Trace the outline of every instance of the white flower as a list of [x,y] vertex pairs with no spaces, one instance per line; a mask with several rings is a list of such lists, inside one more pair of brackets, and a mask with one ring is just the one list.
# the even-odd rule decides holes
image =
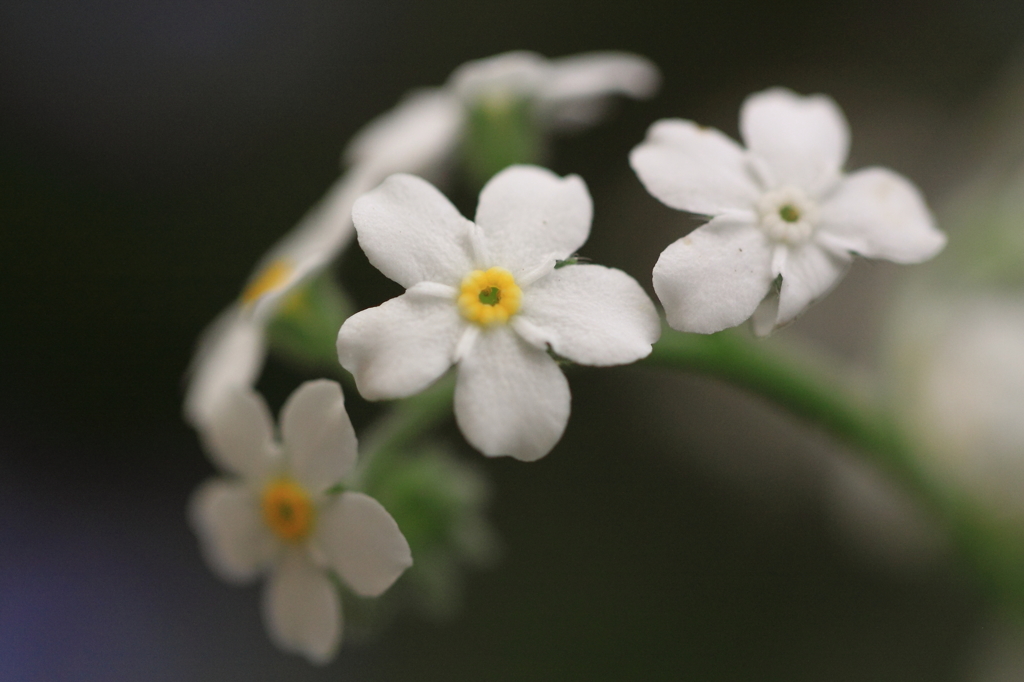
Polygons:
[[303,383],[289,398],[281,412],[281,443],[275,441],[273,420],[261,396],[250,390],[235,389],[221,404],[203,435],[216,464],[234,477],[208,480],[194,493],[189,506],[190,519],[210,567],[227,581],[246,582],[269,570],[263,596],[263,616],[270,638],[282,649],[302,654],[315,663],[325,663],[333,657],[342,636],[340,601],[328,571],[334,571],[357,595],[376,596],[385,591],[412,562],[409,547],[394,520],[378,502],[359,492],[326,493],[355,465],[357,450],[356,437],[344,407],[342,392],[336,382],[321,380]]
[[264,334],[264,322],[255,318],[246,311],[243,305],[235,303],[225,310],[202,332],[188,372],[188,383],[184,404],[184,416],[193,427],[201,428],[212,420],[213,416],[234,390],[253,386],[262,368],[266,354],[266,342]]
[[516,51],[468,62],[454,71],[444,87],[414,90],[394,109],[371,122],[355,136],[344,154],[348,163],[371,166],[383,175],[404,172],[431,177],[445,166],[460,144],[468,122],[469,112],[476,106],[498,106],[519,100],[530,101],[534,118],[543,130],[552,132],[591,125],[599,119],[612,95],[620,95],[641,99],[652,96],[657,89],[660,79],[657,68],[646,58],[624,52],[593,52],[549,60],[533,52]]
[[361,167],[355,167],[337,181],[319,203],[260,260],[238,300],[221,313],[202,335],[190,368],[184,408],[186,420],[197,428],[202,428],[213,416],[234,389],[251,387],[261,371],[266,353],[265,329],[281,306],[298,287],[323,270],[349,242],[352,236],[351,208],[357,197],[374,186],[383,178]]
[[266,353],[265,328],[281,305],[296,288],[324,269],[347,244],[351,236],[351,208],[354,200],[393,172],[428,174],[442,170],[460,143],[470,109],[485,100],[498,101],[512,96],[530,99],[539,124],[550,130],[586,125],[596,121],[609,97],[618,94],[639,98],[651,96],[659,82],[658,70],[647,59],[626,53],[598,52],[551,60],[529,52],[512,52],[463,64],[444,87],[413,90],[400,105],[366,125],[352,140],[343,155],[350,169],[292,231],[278,242],[257,265],[238,302],[226,309],[203,334],[191,365],[184,411],[187,422],[200,429],[234,388],[252,386],[262,368]]
[[621,271],[594,265],[569,265],[556,269],[556,262],[570,257],[588,238],[593,207],[585,185],[578,176],[559,177],[541,167],[513,166],[495,176],[481,191],[475,223],[463,218],[445,197],[424,179],[397,174],[357,201],[353,213],[359,242],[372,264],[408,290],[405,294],[347,319],[338,335],[340,364],[353,373],[360,392],[370,400],[404,397],[422,391],[455,363],[458,367],[454,406],[457,422],[469,442],[487,455],[510,455],[522,460],[536,460],[549,452],[564,432],[571,400],[567,381],[547,350],[584,365],[626,364],[648,355],[661,330],[654,306],[636,281]]
[[[759,314],[759,334],[788,323],[814,301],[826,294],[846,272],[853,254],[903,263],[916,263],[932,257],[946,244],[918,190],[907,179],[885,168],[867,168],[845,176],[841,172],[848,152],[848,126],[839,108],[830,98],[820,95],[802,97],[778,87],[748,97],[741,110],[740,125],[746,150],[718,131],[679,119],[659,121],[652,126],[645,141],[631,152],[630,162],[648,191],[670,207],[711,217],[711,221],[670,245],[661,255],[652,273],[655,290],[665,307],[669,325],[683,331],[710,333],[742,323],[767,299]],[[778,276],[782,278],[778,298],[765,299]]]

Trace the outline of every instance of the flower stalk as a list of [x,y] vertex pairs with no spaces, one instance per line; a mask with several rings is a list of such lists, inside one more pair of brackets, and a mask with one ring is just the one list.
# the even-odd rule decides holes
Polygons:
[[527,100],[511,96],[487,98],[469,111],[466,138],[463,148],[465,168],[472,186],[480,188],[493,176],[508,166],[526,163],[536,163],[541,160],[543,147],[541,132],[534,118],[531,103]]
[[452,402],[455,384],[455,373],[448,373],[427,390],[396,403],[389,414],[381,419],[365,439],[365,455],[358,469],[359,478],[364,485],[371,485],[376,466],[411,449],[418,444],[423,435],[452,415]]
[[679,333],[666,327],[650,356],[640,362],[645,365],[701,373],[753,392],[812,424],[823,428],[837,439],[849,445],[887,475],[941,523],[982,590],[1013,617],[1024,619],[1024,530],[1011,520],[1002,520],[985,511],[975,500],[927,475],[919,463],[918,445],[907,436],[888,410],[851,390],[807,363],[773,349],[732,330],[709,335]]
[[837,438],[871,455],[874,462],[912,489],[924,486],[924,477],[915,464],[909,447],[899,428],[888,414],[872,406],[866,398],[839,387],[831,380],[802,362],[773,350],[737,332],[729,331],[708,335],[680,333],[665,326],[661,338],[643,364],[697,372],[718,378],[760,395],[795,415],[824,428]]
[[[984,511],[964,495],[940,485],[919,466],[915,446],[887,410],[807,362],[732,330],[710,335],[681,333],[665,327],[660,341],[640,364],[658,368],[700,373],[748,390],[829,433],[878,467],[945,527],[961,558],[978,579],[979,586],[999,605],[1024,619],[1024,534],[1014,523],[1000,521]],[[367,439],[366,455],[358,471],[364,485],[370,485],[377,469],[388,470],[389,461],[417,443],[428,432],[450,416],[454,377],[451,373],[425,392],[400,402]]]

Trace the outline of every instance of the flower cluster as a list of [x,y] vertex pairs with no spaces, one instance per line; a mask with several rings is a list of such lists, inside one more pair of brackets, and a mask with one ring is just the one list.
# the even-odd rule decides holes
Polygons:
[[203,334],[192,363],[184,411],[187,421],[200,429],[235,387],[252,387],[261,371],[266,353],[265,329],[282,306],[301,286],[328,266],[348,244],[352,235],[351,211],[354,200],[391,174],[401,172],[431,176],[443,171],[463,140],[471,110],[485,102],[527,102],[532,122],[543,132],[582,128],[598,121],[610,96],[650,97],[660,84],[657,68],[643,57],[620,52],[597,52],[550,60],[530,52],[512,52],[466,63],[454,72],[444,87],[415,90],[393,110],[368,123],[353,139],[343,155],[349,169],[328,191],[322,200],[258,262],[238,301],[227,308]]
[[[662,333],[658,312],[639,282],[620,270],[583,262],[576,255],[590,234],[593,206],[586,184],[576,174],[562,177],[536,165],[537,141],[551,131],[588,125],[599,117],[609,96],[648,97],[658,85],[658,71],[644,58],[620,53],[594,53],[550,61],[529,52],[513,52],[463,65],[443,87],[419,91],[359,132],[345,153],[349,169],[316,208],[260,262],[240,298],[210,326],[194,362],[185,411],[218,466],[231,477],[207,482],[193,496],[189,514],[210,565],[227,580],[242,581],[269,572],[262,606],[267,629],[277,645],[320,663],[331,659],[341,639],[341,612],[333,577],[361,596],[381,595],[412,563],[410,544],[388,511],[357,489],[358,475],[340,483],[356,462],[356,438],[338,384],[323,379],[300,385],[282,409],[279,443],[264,400],[252,390],[266,352],[266,328],[343,249],[354,233],[370,262],[406,293],[330,326],[339,361],[366,400],[401,399],[423,391],[455,367],[454,417],[466,440],[484,454],[534,461],[550,453],[563,435],[570,413],[570,389],[559,363],[604,366],[628,364],[648,356]],[[765,334],[789,322],[834,287],[855,255],[912,264],[934,256],[945,243],[916,187],[893,171],[874,167],[843,176],[850,135],[843,115],[832,99],[775,89],[753,95],[743,104],[740,125],[746,149],[717,131],[683,120],[659,121],[629,157],[649,193],[674,208],[710,217],[710,221],[665,248],[653,271],[653,285],[672,328],[710,334],[753,318],[755,331]],[[467,167],[480,160],[503,168],[484,184],[472,222],[423,176],[441,177],[461,146]],[[391,494],[384,472],[416,470],[385,461],[365,468],[384,501],[414,499],[416,495]],[[472,528],[477,497],[467,496],[453,516]],[[445,475],[457,467],[445,460]]]
[[[412,562],[409,545],[391,516],[373,499],[353,489],[337,493],[339,481],[355,464],[356,443],[338,385],[324,380],[301,385],[281,411],[282,442],[275,441],[267,406],[252,389],[266,357],[268,326],[305,304],[312,283],[345,247],[352,237],[352,211],[355,200],[396,171],[435,175],[445,170],[467,135],[473,111],[509,104],[528,114],[528,126],[540,135],[595,123],[610,96],[648,97],[658,87],[657,69],[644,58],[620,53],[595,53],[549,61],[533,53],[517,52],[472,62],[458,69],[444,87],[414,92],[393,111],[368,124],[344,153],[348,169],[308,214],[260,260],[239,297],[205,330],[192,363],[184,410],[217,465],[232,477],[205,482],[191,499],[190,516],[208,562],[224,578],[238,583],[269,572],[264,595],[264,620],[274,642],[321,664],[332,657],[341,639],[340,601],[331,580],[334,575],[357,594],[374,597],[387,589]],[[474,401],[489,390],[485,353],[507,347],[512,352],[495,364],[489,380],[505,381],[525,369],[508,412],[514,417],[524,410],[547,424],[538,437],[523,431],[528,442],[506,446],[508,433],[499,437],[498,447],[531,459],[547,453],[559,437],[568,415],[568,385],[545,348],[551,346],[581,360],[599,364],[632,360],[647,353],[658,332],[657,313],[638,285],[624,273],[582,265],[571,275],[553,273],[558,260],[570,257],[588,235],[591,209],[589,195],[578,177],[565,183],[574,205],[563,210],[558,180],[544,170],[521,170],[552,194],[531,227],[550,251],[514,253],[523,240],[512,238],[502,269],[489,266],[474,275],[467,270],[450,308],[478,330],[494,328],[475,344],[469,334],[461,336],[460,353],[477,361],[482,382],[460,382],[459,401]],[[631,302],[639,302],[646,329],[640,342],[609,327],[603,333],[626,343],[621,350],[600,354],[601,340],[585,340],[557,321],[563,306],[544,302],[587,286],[605,287],[607,297],[623,292]],[[468,498],[455,521],[486,539],[487,531],[471,514],[479,504]],[[502,417],[497,388],[486,402],[506,429],[522,425]],[[449,482],[442,490],[428,477],[418,495],[451,494]],[[409,495],[377,482],[373,486],[388,498],[400,501]],[[532,345],[496,329],[510,321]],[[477,551],[465,540],[449,551],[462,555]],[[452,462],[446,470],[464,481],[473,479]],[[490,443],[486,423],[479,423],[475,432]],[[538,405],[534,376],[545,380]],[[423,371],[410,354],[413,381]],[[413,467],[391,464],[384,470],[420,471]],[[549,218],[556,222],[549,235],[542,234]],[[423,180],[397,178],[386,186]],[[429,242],[430,214],[422,236]],[[478,238],[476,256],[486,253]]]

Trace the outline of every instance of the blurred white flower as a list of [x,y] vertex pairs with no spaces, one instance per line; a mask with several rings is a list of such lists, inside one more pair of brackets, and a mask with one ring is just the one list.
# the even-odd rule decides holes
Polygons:
[[896,405],[923,446],[921,462],[949,489],[967,493],[994,513],[1019,520],[1024,517],[1024,497],[1020,494],[1024,476],[1024,302],[1019,295],[988,293],[945,295],[931,293],[912,296],[898,309],[898,325],[891,348],[894,358],[888,374],[894,385]]
[[194,494],[189,505],[189,517],[210,567],[225,580],[244,583],[269,570],[263,596],[263,616],[269,636],[281,649],[302,654],[315,664],[330,661],[340,643],[342,630],[340,599],[328,573],[333,570],[357,595],[380,596],[412,563],[409,546],[391,515],[373,499],[359,492],[327,493],[356,464],[357,440],[345,409],[340,386],[329,380],[305,382],[292,394],[281,411],[281,443],[275,441],[273,420],[264,401],[257,393],[236,387],[221,404],[202,435],[215,462],[232,477],[207,480]]
[[221,313],[202,334],[190,367],[184,409],[186,420],[196,428],[203,428],[234,389],[252,387],[261,371],[266,353],[265,329],[279,309],[300,286],[322,271],[350,241],[352,236],[351,208],[357,198],[378,183],[383,177],[357,166],[339,179],[316,206],[260,260],[238,300]]
[[[946,243],[916,187],[903,177],[885,168],[868,168],[843,176],[849,141],[848,125],[836,103],[823,95],[803,97],[777,87],[748,97],[741,110],[740,126],[746,149],[718,131],[676,118],[654,123],[644,142],[632,151],[630,162],[648,191],[670,207],[711,217],[711,221],[670,245],[661,255],[653,271],[654,287],[665,308],[669,324],[682,331],[712,333],[741,323],[755,314],[755,330],[763,334],[789,322],[830,290],[845,273],[854,254],[904,263],[922,262],[938,253]],[[777,277],[782,277],[778,296],[768,296]]]
[[433,178],[454,155],[463,139],[471,110],[476,107],[500,107],[520,101],[529,103],[534,120],[544,133],[587,127],[597,122],[612,96],[619,95],[640,99],[651,97],[659,86],[660,76],[656,66],[644,57],[622,52],[592,52],[554,59],[547,59],[533,52],[515,51],[465,63],[454,71],[444,86],[413,91],[392,110],[374,120],[358,133],[345,151],[347,163],[371,166],[383,176],[393,173],[404,172]]
[[481,191],[475,223],[465,219],[439,191],[421,178],[396,174],[356,203],[353,213],[359,242],[372,264],[408,290],[404,295],[348,318],[338,334],[338,352],[342,366],[353,373],[360,392],[370,400],[405,397],[423,390],[454,364],[459,365],[454,404],[456,420],[468,441],[486,455],[509,455],[522,460],[536,460],[549,452],[560,438],[568,420],[570,404],[569,384],[548,351],[585,365],[626,364],[648,355],[661,330],[655,308],[640,286],[624,272],[595,265],[568,265],[556,269],[558,262],[569,258],[588,238],[593,204],[585,185],[577,175],[561,178],[540,167],[513,166],[495,176]]

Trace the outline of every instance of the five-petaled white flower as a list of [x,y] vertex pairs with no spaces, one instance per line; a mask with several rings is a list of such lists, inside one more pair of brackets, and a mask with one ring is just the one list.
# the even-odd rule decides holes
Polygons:
[[281,307],[301,286],[323,270],[349,242],[352,236],[351,209],[356,198],[376,185],[385,176],[373,174],[372,169],[357,166],[341,177],[299,223],[273,246],[256,266],[239,299],[220,314],[202,334],[190,368],[184,408],[186,420],[197,428],[203,428],[235,388],[251,388],[260,372],[266,355],[265,328]]
[[317,664],[330,661],[341,639],[340,600],[328,572],[333,570],[357,595],[376,596],[385,591],[412,562],[409,547],[393,518],[377,501],[359,492],[327,493],[355,465],[357,444],[338,383],[326,380],[305,382],[292,394],[281,411],[281,443],[275,441],[273,420],[263,399],[253,391],[236,388],[222,404],[204,432],[207,447],[218,465],[236,478],[209,480],[201,486],[190,501],[189,515],[209,565],[225,580],[242,583],[269,569],[270,573],[263,595],[263,616],[270,638],[284,650],[300,653]]
[[[946,244],[918,190],[907,179],[885,168],[868,168],[843,176],[849,141],[848,126],[839,107],[826,95],[802,97],[778,87],[748,97],[741,110],[740,127],[747,149],[716,130],[678,119],[659,121],[652,126],[645,141],[631,152],[631,163],[648,192],[672,208],[712,217],[711,221],[670,245],[661,255],[653,271],[654,288],[665,308],[669,325],[683,331],[710,333],[739,324],[755,314],[755,329],[761,334],[787,323],[830,290],[846,272],[853,254],[905,263],[921,262],[935,255]],[[782,283],[778,295],[766,298],[779,275]]]
[[372,121],[355,136],[344,154],[349,163],[372,167],[385,175],[402,172],[432,177],[443,168],[462,142],[471,109],[480,106],[503,106],[518,101],[530,102],[534,119],[544,132],[578,129],[597,123],[611,96],[618,95],[639,99],[652,97],[661,82],[657,67],[644,57],[622,52],[592,52],[554,59],[547,59],[533,52],[515,51],[465,63],[453,72],[445,86],[414,90],[392,110]]
[[536,120],[546,131],[586,126],[599,119],[609,97],[618,94],[636,98],[651,97],[660,82],[657,68],[643,57],[621,52],[596,52],[549,60],[531,52],[511,52],[465,63],[455,71],[445,87],[418,89],[392,110],[367,124],[351,141],[344,154],[349,170],[291,232],[281,239],[256,266],[238,302],[228,307],[203,333],[190,368],[184,411],[187,422],[201,429],[229,393],[238,387],[252,387],[262,368],[266,353],[265,329],[284,301],[311,277],[322,271],[348,243],[351,235],[351,207],[355,199],[392,173],[430,174],[442,171],[462,140],[471,108],[485,103],[510,101],[516,98],[530,100]]
[[338,335],[340,364],[353,373],[361,394],[370,400],[405,397],[425,389],[454,363],[458,365],[454,404],[455,417],[468,442],[487,455],[510,455],[522,460],[537,460],[552,449],[563,433],[571,409],[568,383],[548,350],[575,362],[591,365],[626,364],[648,355],[661,330],[655,308],[636,281],[619,270],[588,264],[555,266],[569,257],[587,240],[593,206],[584,182],[577,176],[561,178],[540,167],[513,166],[496,175],[481,191],[475,223],[464,218],[438,190],[417,176],[395,175],[356,202],[353,213],[358,240],[373,265],[407,289],[405,294],[347,319]]

